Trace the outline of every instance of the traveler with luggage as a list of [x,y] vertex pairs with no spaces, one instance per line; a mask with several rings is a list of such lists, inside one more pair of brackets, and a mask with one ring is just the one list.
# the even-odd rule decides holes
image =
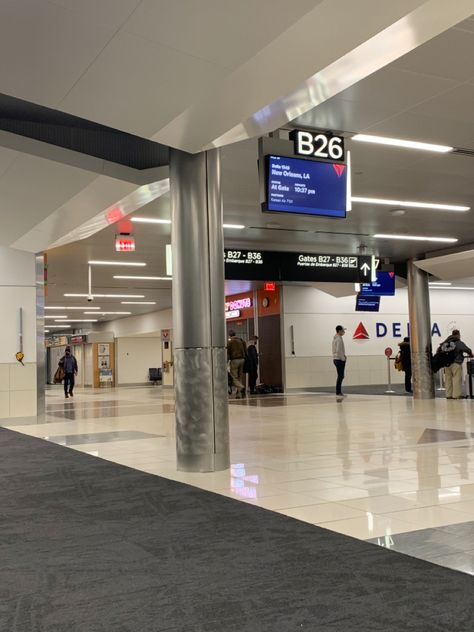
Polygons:
[[462,366],[465,354],[473,358],[472,350],[461,340],[459,329],[454,329],[451,335],[442,343],[438,349],[434,359],[438,356],[444,357],[445,367],[445,377],[446,399],[462,399]]
[[411,384],[412,376],[411,353],[410,341],[409,337],[405,337],[399,345],[400,350],[397,358],[395,364],[396,369],[397,367],[397,362],[399,359],[401,365],[401,369],[405,374],[405,391],[408,393],[412,393],[412,382]]
[[73,391],[75,383],[75,377],[78,372],[78,366],[76,358],[71,354],[71,349],[68,345],[65,350],[65,354],[59,361],[58,366],[63,369],[64,373],[64,388],[65,398],[73,397]]
[[247,348],[245,343],[242,339],[237,337],[235,332],[232,329],[229,333],[230,338],[227,345],[227,355],[230,366],[230,373],[232,377],[233,383],[236,390],[235,397],[237,399],[246,395],[244,382],[245,378],[243,372],[245,361],[247,357]]

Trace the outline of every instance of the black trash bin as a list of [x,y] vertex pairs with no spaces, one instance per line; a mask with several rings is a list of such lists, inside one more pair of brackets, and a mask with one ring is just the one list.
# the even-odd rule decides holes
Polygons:
[[474,369],[474,358],[469,358],[467,361],[467,372],[469,387],[469,396],[472,400],[473,396],[473,386],[472,381],[473,383]]

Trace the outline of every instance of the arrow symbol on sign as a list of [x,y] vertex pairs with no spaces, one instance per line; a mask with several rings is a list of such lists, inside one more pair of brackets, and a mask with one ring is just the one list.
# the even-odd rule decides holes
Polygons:
[[367,263],[365,263],[360,267],[360,271],[361,269],[366,277],[371,268],[370,267]]

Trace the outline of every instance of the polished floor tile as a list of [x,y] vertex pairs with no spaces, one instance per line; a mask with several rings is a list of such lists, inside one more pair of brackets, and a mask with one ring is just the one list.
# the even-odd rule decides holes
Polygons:
[[[229,406],[232,468],[226,471],[206,474],[178,472],[176,468],[175,443],[174,399],[172,391],[158,387],[103,389],[77,389],[74,400],[65,400],[60,386],[47,389],[47,416],[44,425],[20,418],[3,420],[1,424],[21,432],[60,443],[89,454],[220,494],[362,539],[376,539],[388,544],[433,528],[439,534],[419,545],[448,565],[459,564],[456,554],[473,550],[474,533],[471,526],[474,515],[474,402],[468,401],[449,407],[445,400],[428,401],[397,397],[353,395],[339,404],[332,395],[303,393],[256,397],[234,402]],[[464,571],[470,572],[467,562]]]

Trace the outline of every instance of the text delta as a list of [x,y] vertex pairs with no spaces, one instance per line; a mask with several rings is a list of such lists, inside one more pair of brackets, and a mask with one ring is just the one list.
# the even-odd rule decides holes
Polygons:
[[[405,336],[410,336],[410,326],[408,322],[406,325],[405,332],[402,333],[402,323],[398,322],[393,322],[391,325],[391,333],[393,338],[401,338]],[[388,335],[389,327],[387,324],[380,322],[376,322],[376,338],[382,338]],[[439,327],[437,323],[433,323],[431,331],[431,337],[436,336],[441,337],[441,332]]]

